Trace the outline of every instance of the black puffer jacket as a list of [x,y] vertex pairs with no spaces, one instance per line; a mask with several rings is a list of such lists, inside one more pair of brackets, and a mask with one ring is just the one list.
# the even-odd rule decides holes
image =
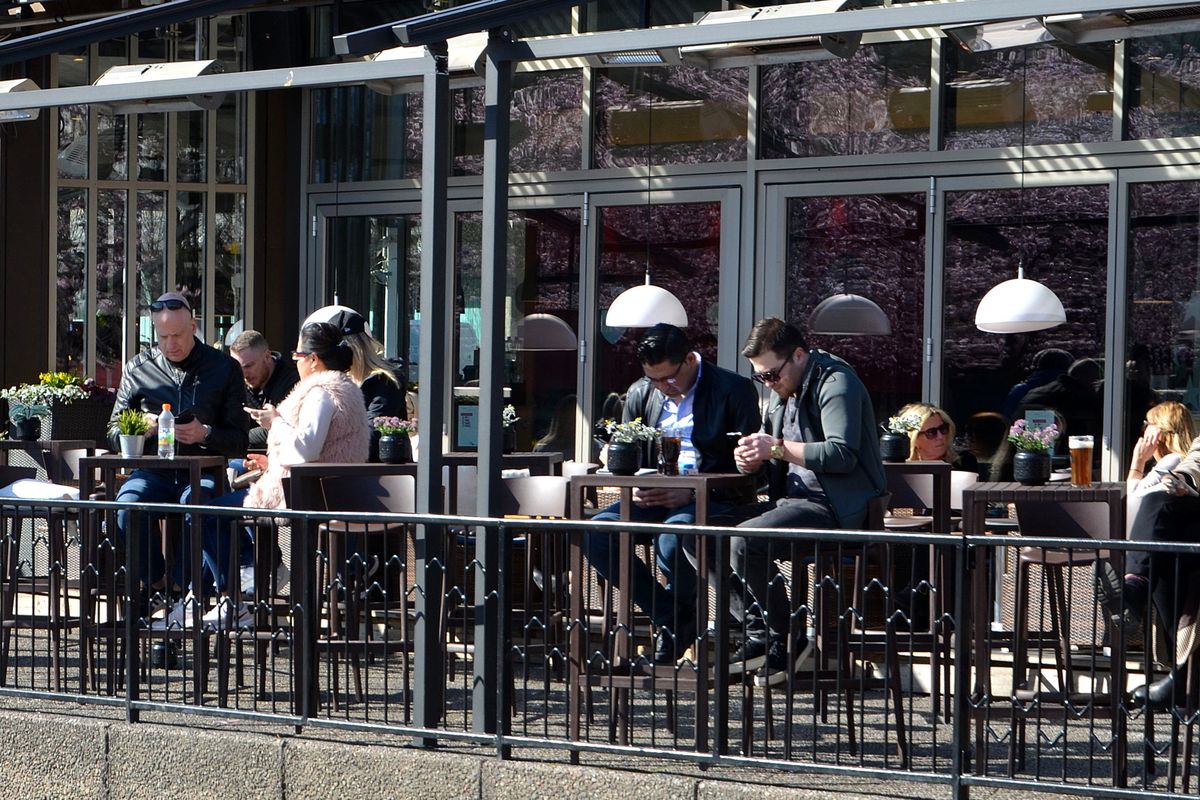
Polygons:
[[[240,366],[235,360],[196,339],[194,349],[182,363],[173,364],[156,348],[138,355],[125,365],[109,425],[109,441],[115,452],[119,447],[115,417],[128,407],[155,414],[160,413],[164,403],[170,403],[176,417],[190,410],[199,421],[212,427],[212,433],[205,444],[177,445],[177,453],[193,455],[222,455],[228,458],[240,457],[246,454],[249,421],[242,407],[245,397],[245,386]],[[156,452],[156,444],[147,438],[146,453]]]

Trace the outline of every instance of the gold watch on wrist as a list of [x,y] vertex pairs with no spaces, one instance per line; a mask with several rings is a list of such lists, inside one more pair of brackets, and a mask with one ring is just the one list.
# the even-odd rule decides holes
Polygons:
[[785,460],[785,452],[782,438],[770,447],[770,456],[772,459]]

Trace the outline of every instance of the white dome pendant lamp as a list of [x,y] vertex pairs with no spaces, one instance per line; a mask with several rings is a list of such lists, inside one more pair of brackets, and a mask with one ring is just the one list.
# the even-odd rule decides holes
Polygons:
[[976,327],[982,332],[1003,334],[1031,332],[1052,328],[1064,323],[1066,319],[1065,310],[1061,301],[1053,291],[1039,282],[1025,278],[1023,266],[1018,266],[1018,277],[1000,283],[987,292],[977,307],[975,318]]
[[826,297],[814,309],[810,316],[809,327],[811,333],[823,335],[864,336],[870,335],[881,336],[891,335],[892,331],[891,323],[885,312],[875,303],[863,295],[843,292]]

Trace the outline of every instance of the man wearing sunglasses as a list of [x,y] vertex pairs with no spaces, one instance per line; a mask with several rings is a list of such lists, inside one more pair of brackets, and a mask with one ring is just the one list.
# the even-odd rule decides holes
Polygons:
[[[650,328],[639,342],[637,351],[644,375],[629,388],[623,411],[623,422],[639,418],[646,424],[674,432],[681,440],[680,467],[693,466],[701,473],[736,472],[729,433],[755,430],[759,425],[759,401],[750,380],[706,361],[692,349],[685,333],[675,326],[663,323]],[[639,558],[632,559],[632,599],[658,627],[654,657],[657,663],[675,663],[695,638],[696,570],[677,535],[665,533],[654,536],[656,563],[668,582],[664,588]],[[636,489],[632,521],[692,525],[695,521],[695,501],[690,490]],[[616,539],[606,533],[593,533],[585,537],[585,552],[598,573],[617,587]],[[613,504],[596,516],[596,520],[619,520],[620,504]],[[725,506],[710,501],[709,515],[718,515]]]
[[[864,385],[847,362],[821,350],[809,350],[799,329],[777,318],[767,318],[755,324],[742,351],[754,369],[753,379],[775,392],[765,416],[763,430],[741,438],[733,454],[739,470],[750,474],[765,470],[771,499],[756,516],[738,526],[750,528],[859,528],[864,522],[869,500],[883,493],[886,481],[879,450],[872,402]],[[789,643],[790,611],[787,594],[774,559],[790,557],[789,551],[763,536],[733,537],[731,547],[730,612],[744,622],[745,640],[730,662],[731,675],[761,669],[755,681],[765,686],[782,681],[800,664],[808,645],[803,618]]]
[[[116,418],[124,409],[140,409],[150,427],[144,438],[144,453],[156,453],[159,414],[168,402],[176,418],[175,432],[176,452],[183,455],[221,455],[231,459],[246,454],[249,422],[243,410],[245,391],[241,367],[234,359],[196,338],[197,326],[189,301],[179,292],[166,292],[149,306],[158,345],[126,362],[109,424],[110,445],[115,452],[118,446]],[[116,499],[122,503],[151,502],[174,502],[201,504],[207,501],[216,488],[212,476],[203,477],[201,497],[192,497],[186,471],[137,469],[128,477]],[[161,586],[164,563],[159,548],[150,546],[152,528],[147,517],[140,528],[147,541],[131,543],[137,548],[142,575],[155,590]],[[130,511],[118,511],[118,528],[123,539],[128,528]],[[180,558],[181,567],[190,560]]]

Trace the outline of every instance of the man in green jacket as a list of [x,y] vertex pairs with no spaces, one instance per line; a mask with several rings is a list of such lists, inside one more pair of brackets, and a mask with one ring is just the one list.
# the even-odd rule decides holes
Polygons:
[[[750,474],[766,469],[770,500],[760,514],[739,525],[748,528],[859,528],[864,522],[869,500],[884,493],[886,484],[872,404],[865,386],[846,362],[821,350],[809,350],[799,329],[777,318],[767,318],[755,324],[742,351],[754,369],[753,378],[776,393],[765,415],[764,430],[741,438],[733,454],[739,470]],[[784,583],[774,559],[787,556],[787,550],[763,536],[732,538],[730,611],[744,622],[745,640],[729,664],[731,674],[760,669],[757,682],[767,685],[780,682],[797,667],[808,645],[805,626],[788,642],[790,611]],[[766,613],[756,597],[766,601]]]

